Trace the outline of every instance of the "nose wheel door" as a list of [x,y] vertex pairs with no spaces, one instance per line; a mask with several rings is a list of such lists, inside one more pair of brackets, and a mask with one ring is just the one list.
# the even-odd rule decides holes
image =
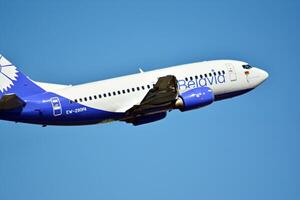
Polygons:
[[229,77],[231,81],[236,81],[237,79],[237,77],[235,69],[233,65],[231,64],[226,64],[227,69],[229,74]]

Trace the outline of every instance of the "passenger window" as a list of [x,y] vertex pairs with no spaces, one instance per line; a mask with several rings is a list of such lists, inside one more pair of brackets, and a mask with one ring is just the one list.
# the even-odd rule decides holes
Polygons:
[[150,85],[147,85],[148,89],[150,89]]
[[127,92],[130,93],[130,91],[131,90],[127,89]]
[[87,97],[84,97],[84,101],[87,101]]
[[102,95],[100,94],[97,96],[100,98],[102,98]]
[[111,95],[110,91],[108,94],[109,98]]
[[216,73],[216,72],[213,72],[214,76],[218,75]]
[[90,95],[89,100],[92,100],[92,97]]
[[120,93],[122,92],[118,91],[118,95],[122,94]]
[[75,103],[79,102],[77,101],[79,100],[75,99]]
[[142,87],[143,91],[145,88],[143,85]]
[[105,98],[107,96],[105,92],[103,95]]
[[205,74],[204,75],[207,79],[207,74]]
[[193,77],[190,77],[191,82],[193,79]]
[[203,77],[202,73],[200,76],[200,79],[204,78]]
[[138,92],[140,89],[138,86],[137,88]]
[[82,102],[83,101],[80,97],[79,101]]
[[198,76],[196,74],[195,79],[198,79]]
[[188,81],[188,78],[186,76],[185,80]]
[[226,71],[222,70],[222,73],[225,74],[225,72]]
[[212,73],[209,73],[210,78],[212,75]]
[[116,92],[113,92],[114,97],[116,94]]
[[125,94],[126,93],[125,90],[122,90],[122,93]]
[[218,71],[218,75],[221,75],[221,73],[222,72]]
[[135,92],[135,88],[132,88],[132,92]]

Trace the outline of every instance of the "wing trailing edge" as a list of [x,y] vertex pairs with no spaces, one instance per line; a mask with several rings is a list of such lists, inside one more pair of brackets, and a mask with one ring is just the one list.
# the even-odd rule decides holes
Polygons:
[[177,81],[176,77],[172,75],[167,75],[159,78],[157,82],[151,90],[149,91],[141,102],[141,103],[130,108],[125,112],[125,117],[121,120],[129,123],[133,123],[134,125],[138,125],[155,121],[162,119],[166,116],[166,112],[174,108],[175,102],[178,96],[178,92]]

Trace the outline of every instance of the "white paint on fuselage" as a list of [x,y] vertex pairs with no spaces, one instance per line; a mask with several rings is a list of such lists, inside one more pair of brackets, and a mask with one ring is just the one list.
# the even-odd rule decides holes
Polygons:
[[[232,92],[248,89],[256,87],[258,83],[252,83],[247,79],[242,65],[248,64],[244,62],[231,60],[216,60],[214,61],[208,61],[182,65],[156,70],[130,75],[84,84],[74,86],[56,90],[55,93],[71,100],[80,99],[84,100],[80,104],[96,109],[114,112],[124,112],[132,106],[140,103],[149,90],[147,86],[148,85],[152,86],[157,82],[158,78],[168,75],[174,75],[179,81],[188,78],[211,73],[213,70],[218,73],[218,71],[225,71],[225,82],[216,84],[208,85],[213,91],[215,95],[219,95]],[[231,81],[227,65],[229,64],[233,66],[237,77],[235,81]],[[103,94],[107,94],[110,92],[112,96],[103,97]],[[250,73],[255,73],[256,68],[252,68]],[[180,88],[180,93],[186,91],[182,88]],[[103,98],[97,98],[100,93]],[[126,94],[123,94],[122,90],[126,90]],[[135,88],[135,92],[132,92],[132,88]],[[89,99],[86,102],[83,98]],[[141,88],[137,92],[137,87]],[[128,94],[127,89],[131,89]],[[93,99],[96,94],[97,99]],[[92,96],[92,101],[88,98]],[[118,94],[118,90],[122,94]],[[144,86],[144,91],[141,87]],[[113,95],[115,91],[117,94]],[[259,77],[259,74],[255,75]]]

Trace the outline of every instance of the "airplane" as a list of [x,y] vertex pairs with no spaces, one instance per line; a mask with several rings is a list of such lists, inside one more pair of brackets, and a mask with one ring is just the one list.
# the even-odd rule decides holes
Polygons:
[[184,112],[208,106],[214,102],[238,96],[246,93],[252,90],[265,81],[269,76],[267,72],[263,70],[252,66],[245,62],[234,60],[217,60],[198,62],[144,72],[141,68],[139,73],[100,81],[77,85],[63,85],[39,82],[32,80],[26,76],[9,61],[0,54],[0,119],[9,121],[42,125],[42,126],[55,125],[67,126],[76,125],[86,125],[118,121],[130,123],[136,126],[153,122],[160,120],[166,117],[168,112],[176,109]]

